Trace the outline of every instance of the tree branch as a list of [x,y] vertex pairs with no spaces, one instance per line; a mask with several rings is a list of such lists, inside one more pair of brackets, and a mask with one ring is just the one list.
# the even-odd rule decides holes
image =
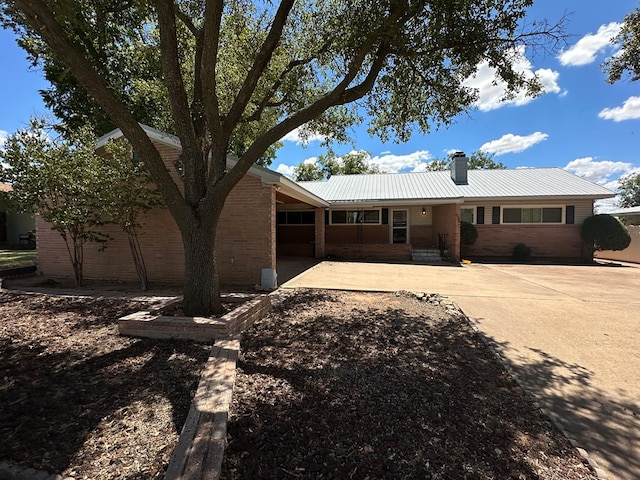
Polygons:
[[[213,138],[217,140],[213,146],[228,145],[230,134],[224,131],[217,91],[217,61],[219,53],[219,47],[221,24],[224,5],[224,0],[206,0],[204,20],[203,43],[200,66],[201,73],[196,77],[202,85],[203,105],[209,130]],[[226,150],[222,151],[218,148],[212,152],[211,170],[209,174],[210,182],[212,177],[214,182],[222,176],[226,167]]]
[[92,95],[95,100],[107,113],[114,123],[118,125],[147,166],[155,182],[161,190],[168,206],[178,219],[184,212],[185,205],[180,191],[166,169],[159,153],[147,135],[130,112],[125,103],[119,98],[115,94],[104,79],[91,64],[86,55],[68,36],[49,7],[41,0],[16,0],[15,5],[23,14],[25,18],[66,66],[84,88]]
[[275,16],[270,30],[258,54],[255,59],[251,69],[245,78],[244,83],[239,91],[225,120],[225,131],[231,132],[235,127],[245,110],[266,67],[271,59],[274,52],[279,42],[289,14],[296,0],[283,0],[278,9]]
[[164,79],[167,89],[176,131],[183,144],[183,150],[195,148],[197,144],[196,136],[192,126],[189,104],[179,62],[180,57],[177,39],[176,24],[176,14],[174,8],[174,2],[170,0],[155,0],[160,36],[160,46],[162,54],[162,63]]
[[255,140],[234,166],[221,181],[231,187],[226,186],[223,188],[230,188],[237,183],[251,166],[263,153],[271,145],[296,128],[301,126],[320,115],[331,107],[345,104],[362,97],[373,88],[376,78],[386,62],[387,49],[386,42],[378,48],[375,57],[363,82],[349,89],[346,89],[357,75],[371,50],[379,39],[380,32],[377,32],[364,42],[359,51],[353,59],[344,78],[332,90],[273,127]]

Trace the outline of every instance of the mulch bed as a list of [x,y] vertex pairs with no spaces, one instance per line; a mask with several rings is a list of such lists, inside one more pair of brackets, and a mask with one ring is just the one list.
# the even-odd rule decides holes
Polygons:
[[224,480],[251,479],[596,479],[568,441],[533,404],[462,318],[442,305],[434,305],[407,294],[379,294],[344,292],[301,291],[243,334],[241,359],[237,376],[222,475]]
[[119,317],[144,308],[145,304],[130,301],[0,293],[0,460],[81,479],[147,479],[162,478],[184,422],[203,366],[212,347],[190,341],[137,339],[118,336],[116,322]]

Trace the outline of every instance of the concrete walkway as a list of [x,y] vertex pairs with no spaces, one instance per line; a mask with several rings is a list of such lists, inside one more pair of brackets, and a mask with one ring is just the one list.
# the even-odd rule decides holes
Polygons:
[[631,480],[640,478],[640,268],[613,264],[586,266],[474,264],[462,267],[401,264],[323,262],[283,284],[284,288],[306,287],[379,291],[407,290],[441,294],[454,300],[486,336],[495,342],[521,379],[547,409],[560,420],[568,432],[613,479]]

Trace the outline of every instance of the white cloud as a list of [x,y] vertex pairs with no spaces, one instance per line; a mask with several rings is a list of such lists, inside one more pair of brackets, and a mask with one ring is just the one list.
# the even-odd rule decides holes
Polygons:
[[[521,106],[533,101],[533,97],[527,95],[525,91],[518,92],[513,98],[505,100],[506,89],[507,85],[504,81],[500,80],[494,68],[490,67],[488,62],[484,62],[479,65],[475,75],[465,80],[462,85],[478,91],[478,98],[475,106],[482,111],[489,111],[508,105]],[[559,73],[550,69],[539,69],[534,72],[532,63],[524,55],[524,48],[519,48],[513,53],[514,60],[513,67],[515,71],[522,74],[529,79],[537,77],[542,85],[544,93],[562,93],[558,83]]]
[[617,162],[605,160],[598,161],[591,157],[575,159],[567,164],[564,169],[588,180],[614,190],[618,188],[618,181],[619,177],[632,173],[640,169],[627,162]]
[[498,156],[507,153],[517,153],[525,150],[540,142],[544,141],[548,138],[548,134],[540,132],[536,132],[526,136],[515,135],[510,133],[502,136],[501,138],[487,142],[480,147],[480,150],[488,153],[492,153]]
[[618,122],[625,120],[636,119],[640,119],[640,97],[636,96],[631,96],[625,101],[621,107],[610,108],[606,108],[599,112],[598,117],[601,118]]
[[6,141],[8,137],[8,132],[4,130],[0,130],[0,148],[3,146]]
[[290,132],[281,139],[284,141],[289,141],[295,143],[299,145],[307,145],[314,141],[324,141],[326,137],[317,133],[310,131],[303,126],[298,128],[297,128]]
[[296,167],[292,166],[283,164],[279,164],[276,168],[276,171],[281,174],[293,180],[295,172],[294,169]]
[[432,158],[431,154],[427,150],[422,150],[404,155],[394,155],[390,153],[386,153],[373,157],[369,161],[370,163],[378,165],[381,171],[389,173],[396,173],[400,171],[423,171],[424,167]]
[[613,47],[611,39],[617,35],[620,31],[622,23],[612,22],[611,23],[600,26],[596,34],[588,34],[584,36],[574,45],[561,53],[558,57],[561,64],[565,66],[577,66],[586,65],[594,62],[597,55],[609,47]]

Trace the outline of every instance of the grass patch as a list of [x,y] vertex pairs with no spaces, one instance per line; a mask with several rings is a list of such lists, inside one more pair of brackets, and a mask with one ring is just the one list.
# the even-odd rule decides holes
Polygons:
[[15,268],[36,265],[36,250],[0,250],[0,269]]

